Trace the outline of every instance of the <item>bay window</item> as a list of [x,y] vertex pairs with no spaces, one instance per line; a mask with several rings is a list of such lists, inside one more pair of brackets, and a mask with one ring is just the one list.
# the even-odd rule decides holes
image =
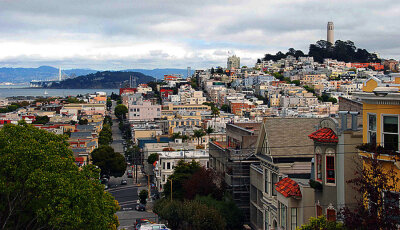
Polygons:
[[383,130],[382,134],[383,142],[383,146],[387,149],[393,150],[394,151],[398,151],[398,143],[399,145],[398,138],[398,117],[396,116],[383,116]]

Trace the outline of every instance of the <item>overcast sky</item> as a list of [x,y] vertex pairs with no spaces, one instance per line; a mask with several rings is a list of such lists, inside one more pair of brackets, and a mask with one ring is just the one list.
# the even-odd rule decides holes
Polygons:
[[333,20],[335,27],[335,39],[352,40],[358,47],[365,48],[371,52],[377,52],[384,58],[400,58],[400,0],[336,0],[332,1],[322,0],[242,0],[238,1],[198,0],[194,1],[182,0],[48,0],[0,0],[0,67],[36,67],[42,65],[60,66],[64,68],[90,68],[102,70],[108,69],[145,68],[185,68],[190,65],[193,69],[226,66],[226,58],[233,53],[241,57],[241,64],[253,66],[257,58],[261,58],[266,53],[275,53],[280,50],[285,51],[289,48],[301,49],[307,53],[309,44],[321,39],[326,40],[326,23]]

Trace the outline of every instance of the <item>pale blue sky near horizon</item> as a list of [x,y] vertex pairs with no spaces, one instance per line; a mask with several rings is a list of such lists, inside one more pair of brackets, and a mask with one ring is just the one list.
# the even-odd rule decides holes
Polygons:
[[326,38],[326,25],[329,20],[335,23],[335,39],[353,41],[357,47],[364,48],[371,52],[377,52],[384,58],[400,59],[400,43],[398,39],[400,32],[400,1],[392,0],[331,0],[327,1],[313,0],[266,0],[230,1],[208,0],[201,1],[187,0],[162,1],[158,0],[138,1],[117,0],[113,1],[101,0],[82,1],[78,0],[32,0],[0,0],[0,67],[35,67],[46,65],[67,69],[74,68],[89,68],[99,70],[115,70],[135,68],[151,69],[156,68],[183,68],[202,69],[214,66],[226,66],[226,58],[232,54],[240,56],[242,65],[253,66],[257,58],[262,58],[265,53],[274,53],[292,48],[300,49],[307,53],[309,44]]

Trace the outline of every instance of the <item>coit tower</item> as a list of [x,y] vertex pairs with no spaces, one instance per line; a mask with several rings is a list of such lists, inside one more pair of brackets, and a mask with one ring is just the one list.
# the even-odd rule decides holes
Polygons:
[[333,22],[328,22],[327,27],[327,42],[331,43],[333,46],[334,42],[334,27]]

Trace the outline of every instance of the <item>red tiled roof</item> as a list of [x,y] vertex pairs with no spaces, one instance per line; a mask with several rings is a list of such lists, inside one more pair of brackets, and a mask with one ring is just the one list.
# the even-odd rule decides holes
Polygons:
[[274,185],[276,185],[276,190],[282,194],[283,196],[288,197],[293,196],[302,197],[302,196],[299,185],[294,181],[291,179],[287,177],[285,178],[284,178]]
[[318,130],[309,135],[310,138],[316,141],[323,142],[331,142],[336,143],[338,142],[338,138],[333,130],[329,128],[322,128]]

